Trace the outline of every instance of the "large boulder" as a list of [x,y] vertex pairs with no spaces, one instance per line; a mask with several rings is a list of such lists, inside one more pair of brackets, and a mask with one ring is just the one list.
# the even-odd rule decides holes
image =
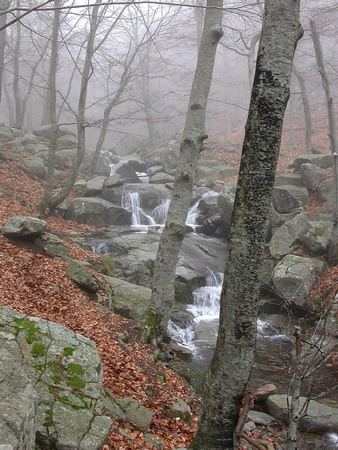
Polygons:
[[13,355],[0,344],[0,381],[1,385],[0,392],[0,448],[13,449],[30,449],[35,448],[36,422],[36,413],[38,401],[38,395],[36,390],[22,367],[19,359],[13,357]]
[[84,194],[85,197],[89,197],[96,196],[102,192],[105,185],[106,177],[104,176],[97,176],[87,181],[86,188]]
[[31,156],[27,157],[24,157],[22,161],[28,174],[41,179],[44,180],[46,179],[47,172],[43,159],[37,156]]
[[70,201],[67,210],[65,214],[65,218],[80,223],[95,225],[126,225],[131,223],[131,213],[122,207],[116,206],[106,200],[98,198],[86,197],[79,197]]
[[[306,407],[306,414],[300,419],[299,424],[300,429],[309,433],[338,433],[338,409],[336,408],[329,407],[311,399]],[[268,397],[266,404],[268,412],[274,417],[287,423],[289,406],[291,402],[291,397],[284,394],[276,394]],[[308,399],[300,396],[299,401],[301,409],[308,401]]]
[[116,313],[128,318],[135,319],[135,320],[140,319],[147,310],[151,295],[151,289],[133,284],[113,277],[105,276],[105,279],[108,284],[110,293],[110,304],[109,308]]
[[296,171],[300,171],[301,167],[302,164],[309,163],[317,166],[323,169],[327,169],[331,167],[333,162],[331,153],[327,153],[325,154],[308,154],[302,155],[296,158],[293,162],[289,164],[289,167],[295,169]]
[[6,237],[17,239],[21,239],[24,238],[28,239],[36,237],[41,235],[45,230],[47,226],[47,222],[43,220],[34,217],[26,216],[14,216],[9,218],[1,230],[1,234]]
[[273,257],[278,259],[290,253],[294,249],[297,244],[300,237],[303,236],[307,228],[307,219],[305,213],[301,213],[292,218],[286,222],[278,228],[276,230],[272,236],[269,246],[270,252]]
[[174,180],[174,176],[168,174],[164,172],[159,172],[150,177],[149,182],[149,183],[154,184],[161,184],[172,183]]
[[[22,433],[26,431],[26,438],[30,439],[36,428],[36,445],[45,448],[100,450],[107,439],[111,426],[111,419],[102,415],[102,405],[100,399],[102,388],[102,365],[94,342],[65,328],[58,324],[41,319],[23,315],[1,307],[0,312],[0,345],[2,362],[0,372],[2,376],[6,374],[6,381],[1,383],[0,397],[2,417],[7,425],[20,441]],[[34,448],[30,445],[10,448]],[[5,440],[1,435],[1,445]],[[12,394],[12,402],[8,403]],[[6,353],[10,353],[10,359]],[[4,430],[3,425],[0,430]]]
[[307,298],[313,285],[318,279],[325,267],[325,263],[320,260],[293,255],[287,255],[278,263],[274,269],[273,276],[273,283],[278,295],[285,299],[289,300],[295,305],[301,308],[308,309],[315,309],[317,305],[313,304],[310,298],[308,301]]
[[329,179],[322,181],[319,185],[316,192],[319,201],[322,203],[329,205],[333,205],[335,192],[334,182],[333,178],[329,178]]
[[316,191],[320,184],[325,179],[326,175],[326,171],[317,166],[313,164],[307,163],[305,163],[301,165],[301,177],[303,185],[307,188],[312,191]]
[[272,203],[276,211],[280,213],[288,213],[294,210],[299,208],[308,206],[310,200],[307,189],[295,186],[287,185],[275,187],[272,194]]
[[292,185],[295,186],[302,186],[302,181],[300,175],[296,173],[289,171],[283,171],[284,172],[280,173],[277,172],[274,183],[274,186]]
[[300,237],[300,241],[312,254],[319,255],[323,255],[326,253],[329,242],[331,237],[332,231],[332,222],[329,220],[320,220],[316,221],[308,221],[305,234]]
[[136,172],[140,171],[136,168],[136,165],[132,163],[132,160],[128,161],[121,161],[114,166],[114,173],[118,173],[121,176],[124,183],[140,183],[140,180]]

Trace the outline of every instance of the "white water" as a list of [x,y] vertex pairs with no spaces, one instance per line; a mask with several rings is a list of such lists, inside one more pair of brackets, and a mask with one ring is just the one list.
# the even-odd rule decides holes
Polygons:
[[197,224],[196,221],[200,213],[199,212],[199,203],[203,198],[211,196],[218,196],[218,194],[214,191],[207,191],[209,192],[204,193],[192,206],[189,210],[186,221],[186,225],[188,225],[194,228],[195,228]]
[[122,195],[122,207],[132,212],[132,218],[131,216],[132,225],[136,226],[137,225],[155,225],[155,221],[151,216],[144,213],[140,206],[140,197],[138,192],[134,192],[130,193],[126,193]]
[[155,223],[160,225],[165,224],[170,203],[170,199],[167,199],[162,201],[162,202],[159,206],[155,207],[152,214],[154,218]]

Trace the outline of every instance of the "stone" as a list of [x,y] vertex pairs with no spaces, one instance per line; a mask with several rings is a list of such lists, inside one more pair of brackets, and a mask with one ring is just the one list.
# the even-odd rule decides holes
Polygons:
[[[306,432],[321,433],[338,433],[338,409],[326,406],[313,400],[310,400],[306,411],[306,415],[300,419],[299,424],[300,429]],[[277,394],[269,397],[266,402],[266,406],[269,413],[276,418],[285,422],[288,420],[288,398],[291,402],[291,397],[284,394]],[[308,400],[306,397],[300,397],[299,400],[301,408]]]
[[0,140],[2,141],[6,141],[6,142],[10,141],[14,139],[13,132],[12,134],[11,129],[4,127],[0,127]]
[[267,384],[260,386],[256,391],[256,397],[255,402],[260,403],[265,402],[265,401],[269,396],[277,393],[277,387],[273,384]]
[[156,166],[151,166],[151,167],[147,169],[147,174],[151,177],[156,174],[164,171],[164,169],[162,165],[154,165]]
[[217,166],[212,168],[203,166],[198,166],[196,172],[196,179],[199,181],[204,180],[213,181],[218,180],[222,178],[225,178],[220,174],[222,173],[218,170]]
[[298,186],[302,186],[302,180],[299,174],[289,171],[283,171],[282,175],[277,172],[274,183],[274,186],[278,187],[279,186],[289,185]]
[[108,178],[105,179],[104,188],[110,188],[118,186],[121,186],[123,183],[121,175],[117,173],[116,173],[114,174],[113,174]]
[[67,269],[67,273],[70,279],[77,283],[80,286],[91,292],[97,292],[99,288],[93,276],[90,272],[88,272],[85,266],[82,262],[75,260],[71,260],[73,259],[67,257],[66,262],[68,266]]
[[[38,127],[37,127],[33,130],[33,134],[48,139],[50,139],[53,128],[51,124],[46,124],[48,125],[42,125]],[[65,128],[59,127],[58,130],[58,135],[61,136],[72,134],[74,137],[76,133],[73,133],[67,129]]]
[[300,236],[300,241],[312,254],[317,255],[323,255],[326,253],[327,249],[332,233],[332,223],[328,221],[307,221],[306,233]]
[[20,364],[20,360],[14,358],[12,354],[4,348],[0,348],[0,444],[0,448],[6,445],[8,449],[30,449],[35,448],[36,420],[36,412],[38,400],[38,394]]
[[326,180],[322,181],[318,187],[316,192],[319,202],[329,205],[333,205],[334,199],[334,179],[330,178]]
[[151,184],[161,184],[170,183],[174,181],[174,177],[170,175],[163,172],[160,172],[150,177],[149,182]]
[[272,424],[272,422],[276,421],[275,417],[272,416],[263,412],[255,411],[249,411],[248,415],[248,419],[255,423],[257,425],[261,425],[268,426]]
[[326,171],[317,166],[313,164],[307,163],[305,163],[301,165],[301,177],[303,185],[307,188],[312,191],[316,191],[320,184],[325,179],[326,175]]
[[278,228],[273,234],[269,245],[269,249],[272,257],[277,259],[282,257],[292,252],[296,245],[300,237],[303,236],[307,229],[308,224],[307,217],[305,213],[301,213],[286,222]]
[[137,171],[133,165],[131,165],[129,161],[122,161],[117,164],[115,169],[115,173],[117,173],[121,176],[124,183],[139,183],[140,181],[136,173],[136,171]]
[[176,357],[182,361],[184,361],[188,362],[192,361],[193,357],[192,351],[185,347],[174,344],[170,344],[169,347],[174,353]]
[[109,309],[116,313],[125,317],[137,320],[142,318],[144,314],[147,310],[151,295],[151,289],[143,286],[139,286],[113,277],[105,276],[106,282],[110,288],[110,305]]
[[65,214],[65,218],[81,223],[93,225],[129,225],[131,222],[131,213],[122,207],[116,206],[104,199],[91,197],[79,197],[70,201],[68,208]]
[[50,233],[43,233],[42,235],[34,240],[34,244],[44,250],[46,254],[54,258],[59,256],[62,260],[68,255],[69,251],[68,246],[61,239],[54,235]]
[[147,430],[151,422],[153,415],[151,410],[143,406],[136,400],[130,397],[126,397],[124,398],[115,400],[119,406],[125,414],[126,420],[135,424],[139,430],[143,432]]
[[295,186],[287,185],[289,186],[283,185],[285,186],[274,187],[272,194],[272,203],[276,211],[280,213],[288,213],[298,208],[308,206],[310,200],[307,189]]
[[76,136],[75,136],[71,134],[67,134],[60,136],[57,141],[58,148],[62,149],[63,148],[72,148],[77,147],[78,144]]
[[47,222],[43,220],[34,217],[24,216],[13,216],[8,219],[6,223],[1,230],[1,234],[6,237],[17,239],[21,239],[23,238],[28,239],[39,236],[44,232],[47,226]]
[[326,153],[324,154],[310,154],[302,155],[296,158],[295,159],[289,166],[290,168],[294,168],[296,171],[300,171],[301,167],[302,164],[306,163],[310,163],[319,167],[323,169],[327,169],[331,167],[332,167],[332,154],[330,153]]
[[290,300],[294,304],[299,307],[307,309],[311,309],[316,308],[316,305],[311,304],[311,302],[306,300],[314,283],[315,283],[325,267],[325,263],[319,260],[293,255],[286,255],[275,267],[273,275],[273,283],[277,294],[284,299]]
[[[12,370],[12,377],[6,376],[6,383],[12,383],[12,389],[1,383],[0,404],[4,399],[2,387],[5,387],[5,396],[10,396],[11,389],[17,390],[17,400],[20,414],[24,415],[27,410],[27,402],[19,390],[24,386],[24,393],[30,399],[28,408],[34,408],[34,392],[30,393],[30,384],[26,383],[21,371],[23,371],[36,392],[37,398],[36,410],[34,414],[36,426],[36,443],[39,448],[55,448],[71,450],[101,450],[109,434],[111,426],[111,418],[102,415],[101,393],[102,389],[102,365],[94,342],[65,328],[58,324],[38,318],[23,315],[0,306],[0,356],[5,349],[11,356],[8,363],[0,365],[0,377],[4,375],[4,371]],[[15,423],[18,417],[14,410],[3,408],[1,404],[0,416],[7,412],[6,423]],[[35,431],[34,425],[31,421],[31,428],[27,430],[26,436]],[[18,429],[19,433],[27,429],[27,425],[22,422],[22,430]],[[33,445],[14,448],[36,448]],[[16,404],[13,398],[13,409]],[[1,444],[5,442],[1,436]]]
[[181,377],[185,379],[189,385],[193,388],[195,392],[199,394],[203,394],[205,377],[206,373],[192,364],[188,362],[173,360],[168,363],[168,367],[178,373]]
[[84,196],[90,197],[94,197],[103,191],[103,189],[105,185],[106,177],[102,176],[97,176],[87,181],[87,185]]
[[22,161],[28,174],[41,179],[45,181],[47,173],[46,168],[42,159],[36,156],[30,156],[22,159]]
[[181,420],[189,425],[191,425],[192,421],[192,415],[191,410],[188,404],[184,401],[180,399],[178,399],[175,403],[166,410],[166,414],[168,417],[175,418],[180,418]]
[[168,173],[175,169],[176,169],[177,164],[179,157],[179,143],[175,143],[166,151],[162,154],[161,159],[162,164],[164,171]]

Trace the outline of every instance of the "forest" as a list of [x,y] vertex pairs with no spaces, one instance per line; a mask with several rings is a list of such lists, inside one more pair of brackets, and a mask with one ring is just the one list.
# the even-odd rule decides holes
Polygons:
[[334,0],[233,0],[152,1],[0,0],[0,380],[0,443],[9,448],[66,449],[188,449],[195,450],[336,448],[338,441],[338,292],[338,154],[336,101],[338,89],[337,31],[338,7]]

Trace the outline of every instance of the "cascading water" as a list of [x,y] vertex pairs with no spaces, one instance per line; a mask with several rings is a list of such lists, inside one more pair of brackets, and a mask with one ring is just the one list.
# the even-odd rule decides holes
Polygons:
[[214,191],[209,191],[205,193],[192,205],[192,206],[189,210],[186,221],[186,225],[188,225],[194,228],[195,228],[197,224],[196,220],[200,213],[199,212],[199,204],[202,198],[213,196],[218,196],[218,194]]
[[132,225],[136,226],[143,225],[155,225],[155,221],[151,216],[144,213],[140,206],[140,197],[138,192],[127,193],[123,194],[122,199],[122,207],[132,212],[131,221],[132,219]]
[[159,206],[155,207],[152,214],[154,218],[155,223],[158,224],[165,224],[170,203],[170,199],[167,199],[162,201],[162,202]]

